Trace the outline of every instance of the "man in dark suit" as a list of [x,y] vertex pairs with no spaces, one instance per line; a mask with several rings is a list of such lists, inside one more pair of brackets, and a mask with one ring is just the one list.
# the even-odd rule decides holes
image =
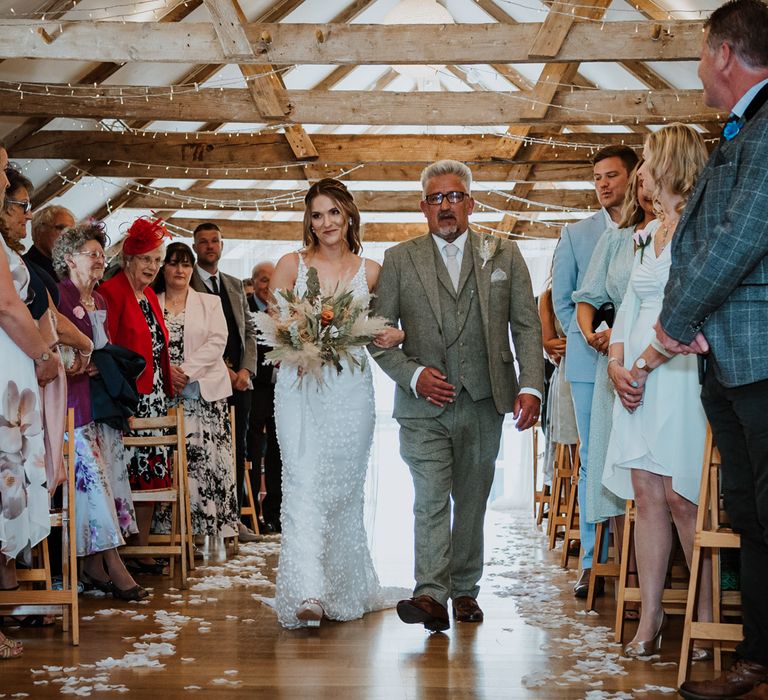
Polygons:
[[[191,287],[199,292],[219,295],[221,299],[228,329],[228,337],[223,358],[228,368],[234,394],[228,399],[235,409],[236,480],[238,511],[242,508],[247,427],[251,401],[252,378],[255,374],[257,362],[256,329],[240,279],[224,273],[217,268],[222,255],[223,245],[221,233],[217,225],[211,222],[206,222],[197,226],[194,232],[194,249],[198,259],[191,280]],[[241,523],[239,537],[242,542],[253,541],[255,536]]]
[[682,215],[672,245],[672,266],[657,330],[658,340],[670,353],[695,352],[706,355],[702,399],[722,460],[722,483],[726,509],[735,530],[741,534],[741,581],[744,640],[737,646],[738,662],[717,680],[684,683],[679,692],[687,699],[744,697],[768,699],[768,596],[764,593],[768,575],[768,377],[768,33],[768,6],[760,0],[732,0],[715,11],[706,23],[699,69],[706,105],[731,112],[721,140],[713,152]]
[[[258,361],[251,406],[248,440],[249,455],[253,466],[251,473],[251,483],[254,494],[258,494],[260,487],[260,463],[263,455],[266,495],[261,505],[261,514],[266,532],[281,532],[280,513],[282,497],[282,467],[274,417],[274,402],[275,368],[270,364],[265,364],[265,356],[272,348],[259,342],[257,346],[258,354]],[[268,261],[262,261],[253,268],[251,280],[254,292],[248,295],[248,302],[252,312],[266,311],[269,299],[269,286],[271,277],[274,271],[274,264]]]
[[32,220],[32,238],[33,244],[23,257],[26,262],[32,262],[47,272],[53,280],[58,281],[58,276],[53,268],[52,253],[53,245],[65,229],[75,226],[75,217],[69,209],[61,206],[51,205],[34,213]]

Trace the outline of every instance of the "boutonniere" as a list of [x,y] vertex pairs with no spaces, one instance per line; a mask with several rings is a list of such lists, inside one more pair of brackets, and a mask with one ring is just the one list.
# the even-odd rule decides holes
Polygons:
[[732,118],[725,124],[722,135],[724,140],[729,141],[736,137],[744,125],[744,118]]
[[79,306],[74,307],[73,310],[73,314],[78,320],[82,320],[85,317],[86,313],[82,306],[77,305]]
[[483,235],[480,244],[479,251],[482,262],[481,268],[483,268],[497,256],[500,251],[501,245],[501,239],[498,238],[491,235]]
[[638,229],[631,235],[635,244],[635,253],[640,249],[640,262],[642,263],[645,248],[648,246],[651,237],[651,233],[645,229]]

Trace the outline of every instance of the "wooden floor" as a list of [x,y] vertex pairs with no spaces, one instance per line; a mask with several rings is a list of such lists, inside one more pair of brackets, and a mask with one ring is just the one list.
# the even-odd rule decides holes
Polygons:
[[[613,644],[611,595],[600,600],[600,614],[586,615],[570,591],[577,573],[560,569],[527,515],[488,512],[486,571],[480,599],[487,620],[481,625],[455,625],[445,634],[427,635],[421,627],[401,624],[393,610],[371,614],[358,622],[325,624],[318,630],[282,631],[271,609],[256,598],[273,596],[279,540],[242,546],[237,557],[197,570],[190,590],[180,593],[166,577],[147,577],[142,581],[155,589],[145,605],[120,603],[108,597],[82,596],[81,646],[73,648],[57,628],[4,630],[25,643],[26,651],[20,660],[0,661],[0,697],[54,698],[66,694],[79,696],[173,699],[197,695],[202,698],[308,698],[388,700],[446,698],[510,699],[517,698],[671,698],[674,694],[681,621],[673,621],[660,658],[654,662],[622,660],[619,646]],[[711,664],[695,668],[696,678],[712,675]]]

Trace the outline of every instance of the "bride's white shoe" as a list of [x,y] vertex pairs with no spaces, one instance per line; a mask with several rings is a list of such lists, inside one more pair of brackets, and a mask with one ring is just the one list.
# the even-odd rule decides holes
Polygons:
[[295,614],[297,619],[304,623],[307,627],[319,627],[324,615],[324,610],[320,601],[313,599],[307,599],[301,603]]

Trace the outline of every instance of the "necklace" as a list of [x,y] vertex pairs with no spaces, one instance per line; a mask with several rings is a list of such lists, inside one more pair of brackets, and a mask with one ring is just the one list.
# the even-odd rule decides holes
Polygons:
[[658,231],[660,235],[658,236],[659,246],[659,251],[663,250],[669,242],[675,231],[677,224],[675,220],[674,225],[670,225],[670,222],[665,222],[659,227]]
[[87,309],[91,310],[95,310],[96,308],[95,300],[91,297],[87,298],[81,295],[80,300],[81,304]]

